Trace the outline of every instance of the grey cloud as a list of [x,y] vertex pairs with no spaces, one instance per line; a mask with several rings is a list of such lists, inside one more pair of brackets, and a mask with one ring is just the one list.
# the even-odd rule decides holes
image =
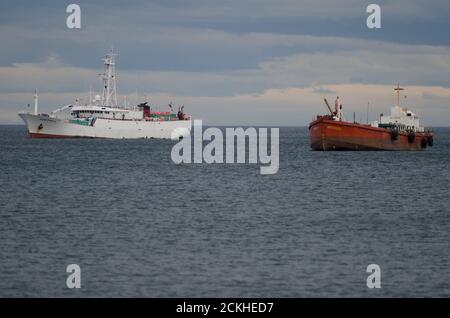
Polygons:
[[333,90],[325,87],[313,87],[313,92],[319,94],[336,94],[336,91]]
[[[448,75],[450,71],[450,48],[440,47],[404,45],[351,39],[295,36],[278,38],[272,35],[249,35],[241,38],[230,36],[226,41],[238,45],[249,41],[260,47],[280,44],[284,41],[306,45],[317,49],[259,62],[254,68],[244,68],[233,71],[203,72],[189,71],[163,71],[127,70],[122,68],[121,60],[130,58],[123,52],[118,61],[118,72],[119,88],[124,92],[132,92],[136,90],[148,92],[201,96],[233,95],[258,93],[271,88],[300,87],[308,87],[314,82],[320,86],[324,84],[349,83],[364,83],[391,84],[399,82],[409,85],[419,85],[450,86]],[[99,57],[95,57],[96,69],[76,67],[59,62],[54,56],[42,64],[21,63],[13,66],[0,68],[0,86],[2,92],[23,91],[39,83],[44,90],[56,92],[69,92],[86,90],[90,86],[97,87],[99,82],[95,75],[100,72],[102,65]],[[135,61],[139,63],[146,63],[146,59]],[[50,60],[53,66],[49,67]]]
[[[65,2],[44,0],[35,2],[19,1],[2,3],[0,13],[0,41],[9,45],[1,50],[0,65],[10,65],[14,63],[38,62],[54,51],[64,58],[66,63],[84,67],[95,67],[95,57],[101,55],[106,47],[114,45],[133,58],[122,61],[123,69],[141,69],[184,71],[221,71],[255,67],[258,63],[271,58],[290,55],[309,48],[298,44],[292,46],[286,43],[264,47],[246,45],[239,41],[228,41],[226,36],[247,40],[246,34],[270,33],[281,36],[285,34],[366,38],[394,42],[425,43],[450,45],[450,37],[448,37],[450,6],[447,1],[435,1],[431,4],[423,0],[403,2],[380,1],[383,11],[383,28],[374,32],[365,27],[365,7],[368,3],[357,0],[337,1],[290,0],[202,1],[198,0],[182,1],[77,1],[82,6],[83,20],[83,30],[73,31],[65,29]],[[132,62],[147,57],[147,61],[144,65]]]
[[[4,43],[0,57],[0,92],[5,99],[0,99],[0,107],[19,107],[14,94],[29,94],[37,85],[42,93],[53,94],[54,99],[46,101],[52,105],[67,102],[66,98],[82,93],[86,94],[91,85],[95,90],[101,85],[95,75],[102,71],[101,56],[113,45],[118,51],[119,91],[130,95],[137,90],[142,94],[165,94],[177,97],[184,96],[205,97],[218,96],[225,110],[228,98],[244,94],[259,94],[268,90],[312,86],[316,94],[330,94],[332,90],[326,85],[344,83],[365,83],[392,84],[399,81],[407,85],[450,86],[450,38],[447,33],[450,26],[450,6],[447,1],[381,1],[383,29],[370,32],[365,26],[365,6],[369,3],[357,0],[341,1],[254,0],[236,1],[175,0],[171,1],[79,1],[83,11],[83,30],[73,31],[65,28],[65,2],[45,0],[32,2],[19,0],[0,4],[0,41]],[[432,107],[441,107],[438,99],[425,93]],[[206,101],[203,110],[212,117],[216,109],[208,108]],[[267,102],[264,115],[270,114],[271,104]],[[256,104],[249,107],[248,115],[255,111]],[[291,114],[312,115],[296,110]]]

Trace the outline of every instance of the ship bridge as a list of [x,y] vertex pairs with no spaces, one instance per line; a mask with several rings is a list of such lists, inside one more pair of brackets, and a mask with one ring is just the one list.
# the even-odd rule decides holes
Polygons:
[[84,118],[93,117],[110,119],[139,120],[143,119],[143,112],[138,110],[133,110],[121,108],[111,107],[95,106],[91,106],[76,106],[72,107],[71,115],[77,118]]

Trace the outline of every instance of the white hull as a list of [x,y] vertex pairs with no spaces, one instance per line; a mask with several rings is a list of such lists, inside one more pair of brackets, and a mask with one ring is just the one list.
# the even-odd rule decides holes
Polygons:
[[135,120],[120,120],[97,118],[92,126],[73,123],[69,120],[65,120],[40,114],[36,115],[29,113],[20,113],[19,115],[24,121],[32,138],[66,138],[70,137],[89,138],[135,139],[142,138],[161,138],[165,139],[172,138],[179,138],[188,135],[191,129],[191,120],[157,121]]

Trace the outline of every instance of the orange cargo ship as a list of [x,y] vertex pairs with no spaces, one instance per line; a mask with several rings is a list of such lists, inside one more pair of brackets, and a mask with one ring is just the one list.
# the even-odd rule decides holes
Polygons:
[[[419,118],[408,109],[397,106],[391,107],[391,116],[381,116],[380,121],[369,124],[365,124],[343,121],[339,110],[332,111],[326,99],[325,101],[332,115],[319,115],[309,126],[311,141],[311,148],[314,150],[415,150],[421,150],[433,145],[433,135],[431,128],[425,129],[419,126]],[[395,90],[398,92],[403,89],[398,86]],[[398,105],[399,103],[399,94],[398,96]]]

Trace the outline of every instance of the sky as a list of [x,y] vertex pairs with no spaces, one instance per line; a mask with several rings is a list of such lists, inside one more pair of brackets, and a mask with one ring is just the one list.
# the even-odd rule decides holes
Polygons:
[[[208,125],[240,125],[305,126],[318,114],[326,113],[323,98],[333,101],[339,94],[346,116],[352,118],[355,111],[357,120],[366,121],[368,108],[370,121],[378,119],[380,113],[388,113],[395,100],[393,88],[399,82],[405,89],[401,103],[414,111],[421,117],[423,125],[450,126],[450,2],[446,0],[363,1],[359,0],[182,0],[36,1],[17,0],[0,2],[0,124],[21,124],[17,113],[33,103],[34,88],[39,90],[40,112],[47,112],[71,103],[77,98],[88,100],[89,90],[101,91],[102,58],[113,46],[117,53],[117,85],[120,102],[126,97],[129,104],[148,100],[154,109],[168,110],[167,104],[183,105],[194,118],[201,119]],[[371,2],[381,6],[381,29],[368,29],[366,8]],[[68,29],[66,8],[72,2],[81,6],[81,29]]]

